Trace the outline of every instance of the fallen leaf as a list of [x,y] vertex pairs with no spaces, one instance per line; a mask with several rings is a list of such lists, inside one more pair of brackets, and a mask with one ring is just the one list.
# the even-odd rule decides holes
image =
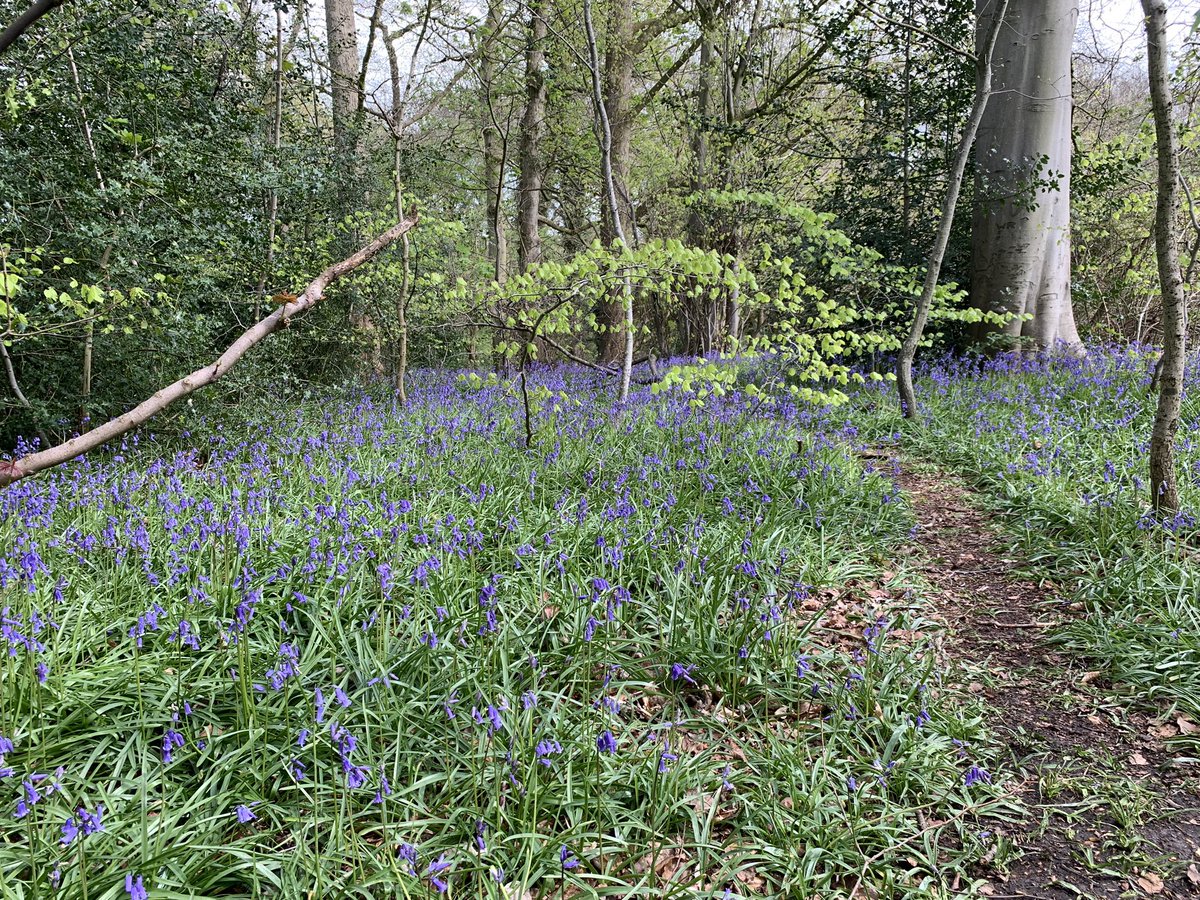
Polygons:
[[1194,885],[1200,885],[1200,869],[1194,863],[1189,865],[1186,875],[1189,881]]
[[1145,766],[1149,765],[1147,760],[1140,752],[1135,752],[1131,757],[1131,764],[1135,766]]
[[1080,681],[1081,684],[1088,684],[1097,678],[1102,673],[1098,670],[1085,672]]
[[1146,872],[1137,878],[1137,882],[1147,894],[1156,894],[1161,893],[1164,889],[1164,883],[1162,878],[1154,872]]
[[1180,716],[1175,720],[1181,734],[1186,735],[1196,733],[1200,728],[1193,722],[1185,716]]

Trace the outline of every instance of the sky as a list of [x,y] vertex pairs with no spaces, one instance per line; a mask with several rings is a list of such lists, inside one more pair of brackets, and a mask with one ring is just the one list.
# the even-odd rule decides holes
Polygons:
[[[1101,42],[1132,57],[1140,55],[1144,47],[1143,15],[1140,0],[1079,0],[1081,27],[1091,20]],[[1200,0],[1168,0],[1172,48],[1177,51],[1190,36],[1194,40],[1198,36],[1189,34],[1200,10]]]

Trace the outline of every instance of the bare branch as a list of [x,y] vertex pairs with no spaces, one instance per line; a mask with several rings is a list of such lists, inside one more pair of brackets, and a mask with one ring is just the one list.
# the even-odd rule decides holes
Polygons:
[[67,1],[65,0],[37,0],[0,34],[0,54],[6,50],[27,30],[39,19],[46,14]]
[[62,464],[134,429],[176,401],[220,379],[252,348],[271,334],[287,326],[290,320],[318,304],[331,283],[369,261],[416,225],[418,215],[414,212],[349,257],[329,267],[310,282],[303,292],[248,329],[231,344],[217,360],[162,389],[127,413],[61,444],[11,461],[0,461],[0,487]]

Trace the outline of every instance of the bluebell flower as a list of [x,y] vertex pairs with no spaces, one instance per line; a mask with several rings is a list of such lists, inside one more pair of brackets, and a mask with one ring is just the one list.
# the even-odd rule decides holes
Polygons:
[[560,847],[560,865],[563,870],[570,870],[576,868],[579,864],[578,860],[565,844]]
[[617,749],[617,742],[610,730],[605,730],[597,737],[596,744],[598,751],[602,753],[615,753]]
[[130,900],[148,900],[148,894],[144,884],[143,877],[140,875],[135,876],[131,874],[127,874],[125,880],[125,890]]
[[992,780],[990,774],[984,769],[974,764],[969,767],[964,777],[964,784],[968,787],[978,783],[991,784]]
[[185,742],[183,735],[173,729],[168,728],[164,735],[162,745],[162,760],[164,764],[170,764],[173,760],[173,753],[175,749],[183,747]]
[[552,766],[552,756],[561,754],[562,750],[561,744],[555,740],[541,740],[536,746],[535,751],[537,762],[546,767]]
[[440,893],[445,893],[448,889],[448,884],[446,880],[441,877],[441,874],[450,868],[451,864],[445,857],[443,853],[437,860],[431,861],[428,867],[427,874],[430,880],[431,885]]
[[397,856],[406,863],[406,870],[408,874],[415,876],[418,859],[418,852],[416,846],[405,842],[403,842],[397,846]]
[[671,665],[670,674],[670,678],[674,681],[678,681],[682,680],[692,684],[696,684],[695,680],[691,677],[691,673],[697,669],[697,665],[686,665],[679,663],[675,663]]
[[240,804],[236,806],[235,813],[238,822],[244,824],[251,822],[257,818],[249,805]]

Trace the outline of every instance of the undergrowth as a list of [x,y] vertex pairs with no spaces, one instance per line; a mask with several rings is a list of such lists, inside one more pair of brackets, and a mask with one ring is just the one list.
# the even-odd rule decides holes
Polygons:
[[189,450],[143,436],[102,461],[83,461],[0,493],[0,595],[5,653],[0,668],[0,891],[6,897],[729,897],[942,896],[970,887],[973,863],[996,848],[990,821],[1010,808],[991,760],[982,711],[943,689],[924,640],[910,638],[921,612],[845,603],[847,585],[875,582],[912,523],[892,484],[854,460],[855,428],[830,415],[754,402],[737,393],[697,405],[690,396],[639,394],[614,414],[608,386],[578,372],[542,372],[534,382],[534,449],[527,451],[519,387],[504,381],[416,376],[408,409],[377,401],[312,403],[236,432],[196,427]]
[[1174,738],[1195,751],[1200,734],[1188,730],[1187,721],[1200,721],[1200,539],[1195,516],[1200,507],[1200,374],[1194,364],[1188,369],[1182,422],[1177,441],[1183,509],[1164,523],[1150,515],[1147,463],[1149,438],[1157,398],[1148,387],[1155,354],[1136,347],[1092,349],[1086,357],[1005,355],[991,360],[943,358],[927,365],[920,386],[921,417],[902,427],[893,402],[879,390],[864,390],[857,399],[859,425],[875,440],[893,439],[902,434],[909,450],[968,476],[1002,517],[1023,558],[1064,585],[1084,610],[1055,635],[1067,648],[1101,663],[1107,676],[1169,714],[1173,709],[1185,715],[1185,727]]

